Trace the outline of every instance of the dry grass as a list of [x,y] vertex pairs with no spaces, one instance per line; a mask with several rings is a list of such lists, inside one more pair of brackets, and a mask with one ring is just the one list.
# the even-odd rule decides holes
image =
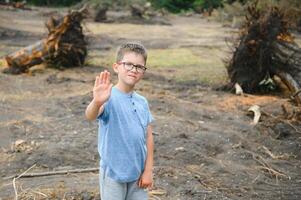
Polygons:
[[[223,65],[222,58],[222,51],[218,49],[214,48],[191,49],[189,48],[175,48],[171,49],[149,49],[149,56],[147,65],[149,69],[152,73],[158,73],[168,78],[170,78],[180,82],[185,81],[195,81],[211,85],[223,84],[227,80],[226,70]],[[102,66],[110,68],[115,58],[115,51],[110,51],[100,56],[96,56],[101,52],[94,51],[89,53],[89,57],[87,63],[89,65]],[[213,58],[211,55],[218,55]],[[211,56],[210,59],[207,58]]]
[[161,38],[159,39],[166,38],[171,38],[173,35],[173,28],[169,26],[163,27],[159,25],[146,26],[146,25],[125,24],[119,25],[121,24],[113,24],[91,23],[86,23],[85,27],[86,27],[87,31],[93,33],[91,34],[100,35],[107,35],[111,37],[117,37],[126,38],[124,37],[131,39],[136,40],[140,38],[142,39],[145,38],[152,39]]
[[243,106],[248,107],[256,104],[257,105],[265,105],[270,104],[274,102],[278,102],[281,98],[276,96],[262,96],[250,95],[245,96],[232,96],[221,99],[220,100],[217,104],[221,109],[226,110],[231,110],[236,109],[240,106]]

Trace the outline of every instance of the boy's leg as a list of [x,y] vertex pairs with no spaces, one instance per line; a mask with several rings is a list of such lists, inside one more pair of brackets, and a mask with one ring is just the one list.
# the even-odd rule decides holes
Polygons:
[[127,187],[126,183],[121,183],[117,182],[106,175],[105,171],[100,167],[100,194],[101,200],[124,200],[126,196],[127,188]]
[[126,200],[147,200],[148,198],[148,191],[145,189],[139,188],[137,184],[137,181],[132,182],[128,183],[127,184],[128,188],[127,188],[128,190],[127,191]]

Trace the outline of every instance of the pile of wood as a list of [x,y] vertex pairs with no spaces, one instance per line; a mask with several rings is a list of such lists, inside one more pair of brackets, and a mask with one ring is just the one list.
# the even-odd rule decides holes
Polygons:
[[0,6],[10,7],[15,9],[30,10],[32,9],[28,7],[26,7],[26,1],[20,2],[16,2],[4,1],[0,1]]
[[276,7],[271,7],[269,10],[261,11],[257,9],[257,4],[255,3],[248,8],[248,13],[244,27],[242,29],[240,37],[231,59],[227,64],[227,70],[231,81],[231,85],[239,84],[245,92],[249,93],[264,92],[269,91],[273,86],[278,87],[275,78],[283,83],[288,88],[298,104],[301,104],[301,50],[297,44],[294,41],[293,35],[289,32],[290,24],[285,15],[285,12]]
[[29,68],[35,65],[43,63],[61,68],[62,67],[68,67],[79,66],[83,65],[87,54],[87,43],[86,43],[81,24],[81,22],[87,15],[87,9],[83,8],[78,11],[74,11],[70,12],[65,16],[61,18],[57,19],[51,17],[46,24],[48,31],[48,37],[34,44],[24,48],[5,57],[8,67],[3,70],[4,74],[5,73],[17,74],[27,72]]

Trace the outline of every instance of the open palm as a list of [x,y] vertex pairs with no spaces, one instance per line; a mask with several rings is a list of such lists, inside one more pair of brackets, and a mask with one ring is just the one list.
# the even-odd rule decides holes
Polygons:
[[97,75],[95,82],[93,90],[93,97],[96,104],[101,105],[105,103],[109,98],[111,94],[111,91],[113,84],[111,84],[110,77],[110,71],[109,73],[106,69],[103,73],[102,71],[98,77]]

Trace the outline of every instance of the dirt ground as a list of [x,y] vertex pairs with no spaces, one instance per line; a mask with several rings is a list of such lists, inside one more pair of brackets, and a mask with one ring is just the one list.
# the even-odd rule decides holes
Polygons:
[[[153,125],[155,142],[154,188],[150,193],[150,199],[172,200],[207,199],[282,199],[286,200],[301,199],[301,128],[296,121],[291,123],[286,120],[276,120],[283,113],[281,105],[291,105],[288,99],[275,96],[257,96],[253,95],[239,96],[212,89],[219,85],[210,82],[198,80],[192,77],[179,80],[173,75],[181,69],[172,67],[162,68],[149,66],[150,70],[146,74],[144,80],[137,87],[138,92],[147,97],[153,114],[156,120]],[[168,20],[171,25],[98,24],[90,21],[86,23],[89,46],[89,59],[103,59],[101,63],[88,62],[84,67],[62,70],[39,67],[35,68],[29,74],[15,75],[0,74],[0,199],[14,199],[16,195],[21,199],[99,199],[98,172],[81,173],[16,179],[14,188],[13,180],[5,177],[23,173],[32,166],[28,173],[61,170],[80,169],[98,167],[97,138],[97,122],[87,122],[84,116],[85,109],[91,99],[91,91],[96,74],[105,69],[111,70],[105,57],[125,40],[141,40],[150,51],[184,48],[198,50],[210,60],[227,57],[225,37],[231,37],[236,31],[198,16],[169,16]],[[46,32],[44,23],[48,16],[57,10],[38,8],[32,11],[0,10],[0,57],[43,38]],[[256,126],[252,125],[252,116],[248,115],[247,109],[254,104],[258,105],[267,113]],[[219,54],[205,54],[213,49],[218,49]],[[219,69],[221,75],[226,77],[225,70]]]

